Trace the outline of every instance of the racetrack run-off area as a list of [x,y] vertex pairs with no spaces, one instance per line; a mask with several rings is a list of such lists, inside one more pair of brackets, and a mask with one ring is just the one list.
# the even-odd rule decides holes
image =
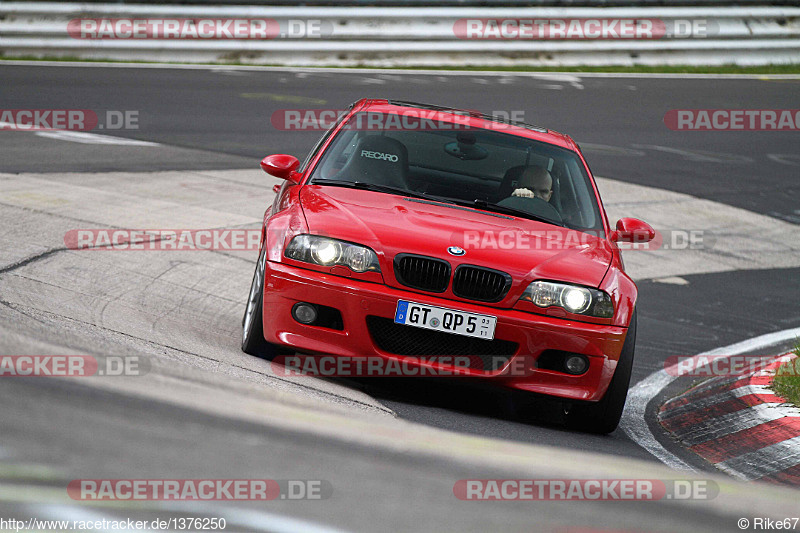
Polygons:
[[[731,531],[741,516],[790,516],[797,506],[795,489],[736,481],[659,433],[658,442],[695,469],[693,473],[669,469],[620,429],[606,437],[570,432],[544,418],[526,425],[507,416],[500,396],[463,390],[453,383],[347,381],[278,375],[270,363],[240,352],[241,320],[257,254],[254,250],[68,250],[64,237],[70,230],[141,228],[258,230],[279,181],[258,169],[260,158],[271,153],[290,153],[302,158],[320,133],[276,131],[269,117],[281,109],[311,107],[342,108],[366,93],[428,101],[472,109],[524,110],[527,121],[545,124],[577,138],[594,173],[611,222],[623,216],[641,217],[667,236],[668,248],[624,252],[625,265],[639,286],[639,330],[632,386],[663,368],[668,356],[691,355],[768,333],[800,327],[800,243],[797,239],[796,132],[673,132],[663,125],[665,111],[682,107],[788,107],[794,80],[505,75],[268,70],[208,67],[204,69],[2,65],[4,107],[56,109],[79,106],[101,110],[137,110],[140,128],[99,135],[136,141],[130,145],[91,137],[0,130],[0,353],[20,355],[47,354],[146,356],[151,365],[146,375],[59,379],[1,378],[0,515],[45,518],[224,516],[237,531],[374,531],[377,523],[386,531],[530,530],[533,515],[539,531],[561,531],[577,528],[664,531]],[[165,501],[87,504],[70,499],[65,488],[74,479],[251,479],[322,480],[332,485],[332,496],[321,500],[215,503],[203,506]],[[709,500],[538,502],[469,502],[453,496],[459,479],[705,479],[719,485],[719,495]],[[652,432],[660,431],[654,411],[666,398],[656,397],[642,415]]]

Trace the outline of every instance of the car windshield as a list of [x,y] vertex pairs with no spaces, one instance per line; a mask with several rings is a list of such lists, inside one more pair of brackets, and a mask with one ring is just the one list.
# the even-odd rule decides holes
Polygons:
[[310,182],[322,185],[351,186],[372,190],[440,200],[542,221],[584,231],[602,232],[602,224],[595,196],[583,163],[574,151],[504,132],[502,123],[493,129],[469,128],[464,123],[418,122],[411,124],[402,116],[369,111],[356,114],[345,124],[313,170]]

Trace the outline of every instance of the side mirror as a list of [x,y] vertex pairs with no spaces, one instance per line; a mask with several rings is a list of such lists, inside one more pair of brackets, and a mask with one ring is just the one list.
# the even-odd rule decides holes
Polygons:
[[290,155],[280,154],[276,154],[265,157],[260,164],[262,169],[267,173],[273,176],[293,182],[297,182],[299,178],[299,173],[295,172],[301,162],[295,157]]
[[616,224],[616,230],[612,232],[610,237],[612,241],[619,242],[644,243],[653,240],[656,234],[655,230],[648,224],[638,219],[632,218],[621,218]]

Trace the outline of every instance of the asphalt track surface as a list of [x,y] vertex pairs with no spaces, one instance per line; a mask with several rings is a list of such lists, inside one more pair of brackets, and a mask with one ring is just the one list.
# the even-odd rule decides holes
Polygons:
[[[160,503],[100,511],[122,516],[185,512],[239,516],[237,530],[280,531],[282,516],[355,531],[558,530],[732,531],[738,510],[767,508],[766,497],[746,502],[721,497],[716,503],[566,502],[460,502],[453,497],[452,484],[460,478],[581,477],[612,475],[664,477],[656,460],[619,430],[605,438],[565,431],[547,415],[529,425],[509,419],[503,397],[440,382],[435,387],[416,381],[291,383],[274,379],[265,363],[238,352],[239,322],[255,258],[253,253],[203,253],[202,260],[177,252],[167,258],[61,252],[63,231],[78,227],[175,227],[159,200],[175,200],[175,187],[155,182],[128,183],[123,172],[138,180],[148,172],[179,171],[192,177],[178,220],[201,222],[212,202],[220,218],[207,224],[252,227],[269,203],[273,180],[261,174],[239,178],[214,171],[254,168],[269,153],[305,154],[320,133],[276,131],[269,119],[279,109],[342,108],[363,96],[388,97],[490,111],[523,111],[525,120],[571,134],[583,147],[594,173],[628,184],[679,193],[759,215],[785,229],[800,222],[799,133],[673,132],[662,123],[669,109],[792,109],[800,80],[577,77],[573,75],[507,76],[268,71],[225,69],[161,69],[0,65],[0,109],[137,110],[139,129],[97,133],[158,143],[160,147],[90,144],[20,132],[0,132],[0,174],[24,174],[28,184],[45,175],[39,190],[7,185],[1,198],[0,327],[2,353],[136,353],[158,358],[151,383],[101,381],[91,387],[72,380],[5,380],[1,386],[0,516],[86,516],[86,511],[58,500],[66,480],[81,478],[229,478],[320,479],[331,481],[334,497],[324,501],[235,503],[253,516],[220,502],[204,509],[174,509]],[[681,275],[681,285],[648,278],[640,279],[639,330],[633,383],[662,368],[667,356],[693,354],[766,333],[800,326],[800,264],[788,261],[767,269],[763,265]],[[84,207],[61,207],[60,188],[90,187],[118,200],[130,192],[132,205],[99,205],[104,195],[91,196]],[[661,443],[710,478],[717,475],[658,433]],[[477,458],[472,437],[503,440],[507,455],[486,447]],[[391,444],[355,435],[375,427],[395,437]],[[442,448],[414,454],[418,442],[437,442]],[[302,425],[309,410],[317,413],[316,429]],[[777,504],[797,498],[794,492],[775,492]],[[282,524],[293,531],[309,525]],[[87,181],[86,172],[106,177]]]

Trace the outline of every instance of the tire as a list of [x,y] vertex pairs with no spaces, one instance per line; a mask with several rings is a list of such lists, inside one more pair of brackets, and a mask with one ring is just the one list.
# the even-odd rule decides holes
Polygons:
[[564,419],[567,427],[589,433],[604,434],[611,433],[617,428],[621,418],[626,400],[632,371],[634,356],[637,322],[636,315],[634,311],[623,346],[618,364],[609,386],[604,396],[598,403],[573,403],[569,410],[565,410]]
[[280,353],[277,347],[265,341],[263,329],[263,292],[266,258],[266,252],[262,249],[257,263],[252,282],[242,321],[242,349],[245,353],[270,360]]

